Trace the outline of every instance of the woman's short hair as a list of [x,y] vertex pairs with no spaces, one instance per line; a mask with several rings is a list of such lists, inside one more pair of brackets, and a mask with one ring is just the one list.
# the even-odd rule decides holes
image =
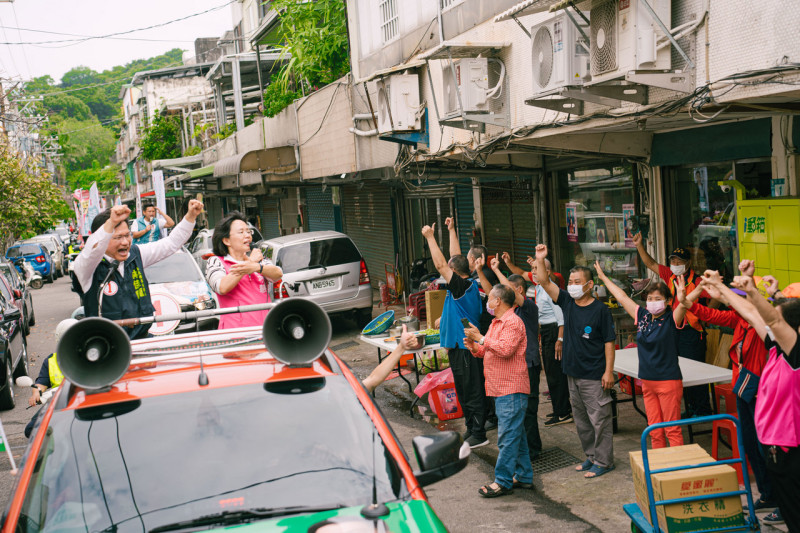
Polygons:
[[660,280],[656,282],[651,282],[646,289],[644,295],[646,299],[652,292],[657,292],[662,295],[667,302],[670,302],[672,298],[672,295],[668,287],[664,282]]
[[234,221],[239,220],[247,224],[247,221],[243,213],[236,211],[228,212],[228,215],[219,221],[215,227],[212,239],[212,250],[215,255],[223,257],[229,254],[228,246],[223,243],[223,239],[231,237],[230,236],[231,227]]

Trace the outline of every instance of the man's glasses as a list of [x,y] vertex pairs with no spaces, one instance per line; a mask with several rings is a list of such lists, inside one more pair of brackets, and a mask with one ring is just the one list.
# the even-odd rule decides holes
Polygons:
[[129,232],[125,234],[115,235],[114,235],[111,240],[116,241],[122,241],[127,240],[132,238],[132,234]]

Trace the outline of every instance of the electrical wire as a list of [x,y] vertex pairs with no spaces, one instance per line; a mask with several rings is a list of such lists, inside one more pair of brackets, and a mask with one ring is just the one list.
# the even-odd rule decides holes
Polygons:
[[[26,67],[28,74],[28,78],[32,77],[30,65],[25,47],[22,47],[23,56],[25,60]],[[11,4],[12,8],[12,12],[14,16],[15,23],[18,27],[19,24],[15,6],[13,2]],[[18,30],[18,36],[21,41],[23,39],[19,30]]]
[[[228,6],[238,0],[231,0],[221,5],[199,12],[193,13],[189,15],[161,23],[156,24],[145,27],[128,30],[84,38],[76,39],[68,39],[44,41],[32,42],[0,42],[0,45],[38,45],[49,44],[68,43],[64,47],[82,43],[91,40],[100,39],[104,39],[157,28],[165,26],[199,16],[205,14],[216,11]],[[61,47],[52,47],[56,49]]]
[[[0,25],[0,28],[14,30],[38,33],[85,38],[96,38],[96,36],[70,33],[58,32],[17,27]],[[192,43],[196,41],[192,40],[166,39],[134,38],[136,37],[107,37],[111,40],[126,40],[137,41],[160,42],[183,42]],[[22,38],[20,34],[20,41]]]

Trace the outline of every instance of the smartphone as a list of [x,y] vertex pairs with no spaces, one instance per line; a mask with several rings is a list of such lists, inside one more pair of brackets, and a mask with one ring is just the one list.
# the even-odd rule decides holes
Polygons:
[[466,328],[470,327],[470,323],[468,319],[466,318],[462,318],[461,321],[462,325]]

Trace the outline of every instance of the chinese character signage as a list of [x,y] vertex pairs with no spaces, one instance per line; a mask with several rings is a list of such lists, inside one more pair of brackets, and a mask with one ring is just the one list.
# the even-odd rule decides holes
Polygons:
[[634,204],[623,204],[622,209],[624,228],[624,240],[626,249],[635,247],[633,240],[633,219],[635,211]]
[[578,242],[578,232],[577,209],[577,203],[570,202],[565,205],[566,228],[567,230],[567,237],[569,242]]
[[743,233],[747,234],[750,233],[756,234],[754,233],[762,234],[766,233],[766,217],[760,216],[755,216],[751,217],[743,217]]

